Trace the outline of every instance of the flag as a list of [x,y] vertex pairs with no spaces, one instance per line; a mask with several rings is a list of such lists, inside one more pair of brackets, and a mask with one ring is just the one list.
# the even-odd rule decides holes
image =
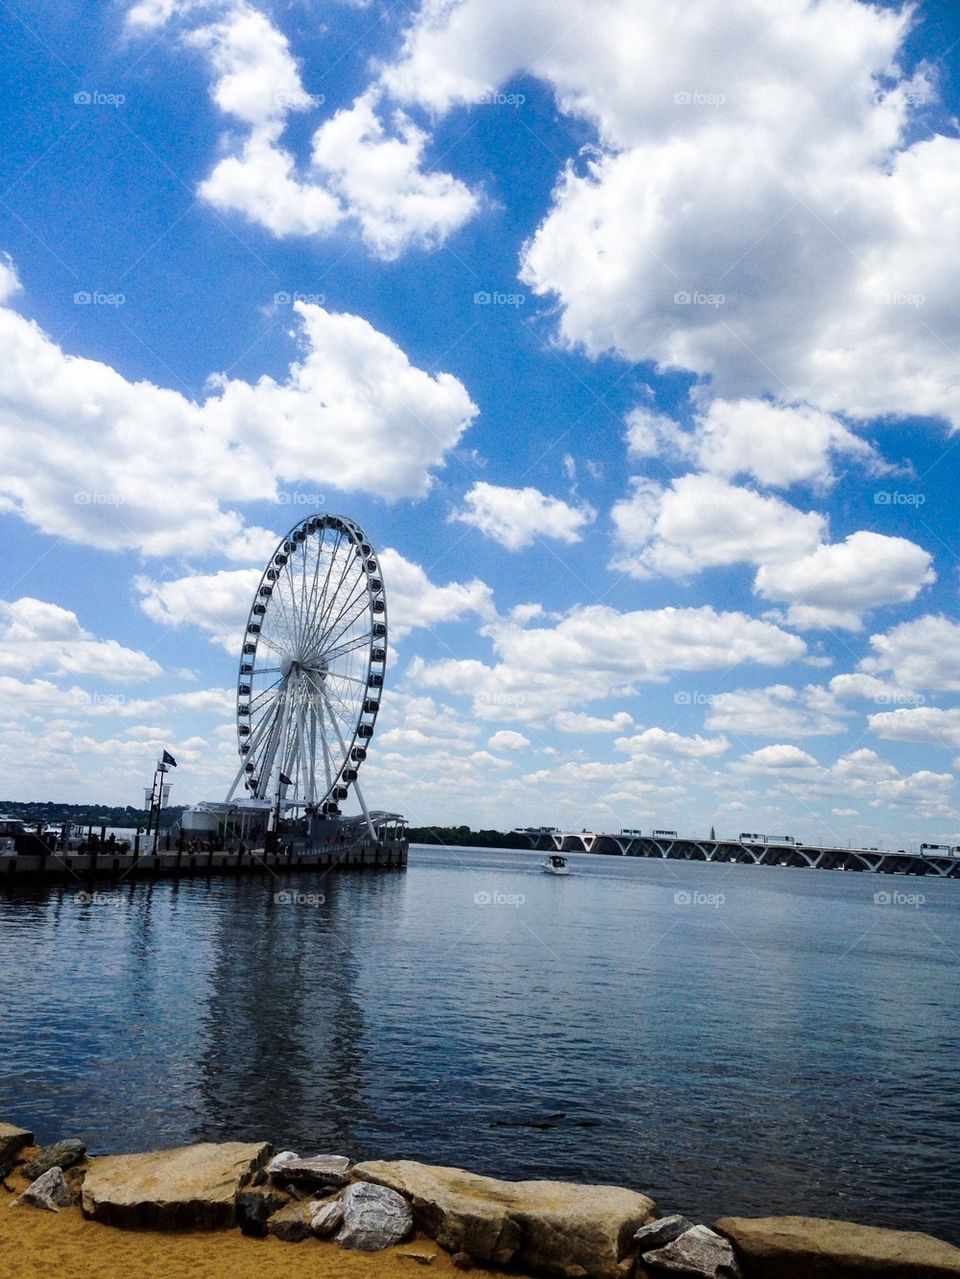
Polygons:
[[177,762],[173,756],[169,752],[164,749],[162,755],[162,764],[177,767]]
[[279,777],[280,784],[290,786],[288,785],[293,785],[292,779],[286,776],[286,774],[281,771]]

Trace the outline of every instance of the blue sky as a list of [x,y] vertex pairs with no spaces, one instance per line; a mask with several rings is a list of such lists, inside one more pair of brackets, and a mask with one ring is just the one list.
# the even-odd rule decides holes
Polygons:
[[161,745],[177,754],[176,799],[220,798],[235,772],[234,693],[237,646],[259,569],[286,528],[315,509],[352,515],[382,551],[393,647],[387,693],[362,781],[371,804],[404,810],[414,822],[787,831],[806,839],[960,842],[954,775],[960,750],[957,541],[960,146],[956,124],[960,19],[951,5],[869,6],[851,0],[591,1],[424,0],[424,4],[147,0],[130,3],[7,6],[2,78],[0,504],[4,551],[0,631],[0,788],[7,797],[136,802]]

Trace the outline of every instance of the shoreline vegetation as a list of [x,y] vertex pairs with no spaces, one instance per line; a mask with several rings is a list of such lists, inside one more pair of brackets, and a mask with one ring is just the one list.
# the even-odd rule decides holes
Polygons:
[[563,1279],[648,1279],[676,1275],[697,1279],[944,1279],[960,1277],[960,1249],[926,1234],[803,1217],[721,1218],[709,1225],[661,1211],[651,1197],[627,1187],[543,1181],[506,1181],[406,1160],[353,1163],[344,1155],[301,1156],[263,1142],[206,1143],[138,1154],[88,1156],[83,1141],[69,1138],[38,1148],[31,1131],[0,1122],[0,1253],[10,1279],[56,1270],[81,1279],[125,1279],[133,1273],[160,1279],[286,1279],[292,1272],[307,1279],[397,1279],[423,1265],[436,1277],[466,1270],[483,1275],[559,1276]]

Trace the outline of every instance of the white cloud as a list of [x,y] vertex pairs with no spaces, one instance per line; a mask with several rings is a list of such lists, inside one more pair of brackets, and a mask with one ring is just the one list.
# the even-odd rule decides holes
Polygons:
[[766,773],[784,770],[803,770],[819,767],[817,760],[812,756],[795,745],[781,743],[758,749],[743,757],[738,764],[744,771]]
[[616,740],[616,748],[633,757],[664,756],[698,760],[716,757],[726,752],[730,745],[724,737],[710,739],[699,735],[687,736],[657,727],[651,727],[630,737]]
[[617,712],[608,718],[604,718],[573,711],[561,711],[553,719],[553,725],[562,732],[574,734],[593,734],[622,733],[629,730],[633,725],[633,717],[625,711]]
[[145,653],[124,647],[115,640],[100,640],[82,627],[75,613],[56,605],[30,597],[23,597],[12,603],[0,602],[0,671],[21,673],[36,672],[46,675],[85,676],[113,682],[137,681],[161,674],[161,667]]
[[786,684],[779,684],[763,688],[736,690],[711,694],[705,724],[708,729],[728,731],[737,735],[769,737],[799,737],[837,734],[846,728],[842,708],[837,707],[830,696],[817,686],[807,686],[802,692]]
[[804,557],[789,563],[761,564],[757,572],[756,590],[767,599],[789,602],[788,623],[798,626],[858,630],[862,625],[861,612],[882,605],[908,603],[916,599],[922,588],[936,580],[929,552],[905,539],[861,531],[851,535],[842,543],[820,546]]
[[532,486],[518,489],[477,482],[465,495],[465,508],[452,514],[451,519],[471,525],[509,550],[516,551],[532,545],[536,539],[551,538],[570,544],[581,541],[583,529],[595,520],[595,512],[587,505],[574,507],[556,498],[547,496]]
[[955,330],[958,272],[951,249],[960,236],[960,140],[918,130],[914,119],[937,94],[929,76],[906,79],[897,64],[914,12],[846,0],[780,0],[774,8],[763,0],[598,0],[587,9],[572,0],[467,0],[455,5],[432,0],[412,20],[400,57],[382,76],[392,93],[442,113],[527,72],[553,88],[560,110],[592,124],[598,145],[560,175],[551,210],[525,248],[522,277],[535,292],[559,298],[561,337],[593,354],[615,350],[631,361],[655,359],[661,366],[694,370],[726,398],[767,394],[865,418],[888,413],[940,414],[960,424],[960,405],[949,338]]
[[559,713],[608,697],[633,697],[636,683],[664,680],[670,672],[727,669],[748,661],[774,667],[802,658],[807,650],[803,641],[771,624],[735,612],[721,613],[712,608],[647,610],[621,613],[609,607],[594,605],[575,608],[555,625],[525,626],[502,620],[483,628],[499,660],[492,666],[472,658],[432,662],[415,659],[409,670],[412,683],[472,697],[474,714],[481,720],[509,719],[539,723]]
[[[204,53],[213,78],[210,94],[222,113],[246,125],[244,136],[225,138],[226,153],[199,187],[201,196],[220,210],[239,212],[278,236],[328,235],[345,222],[356,225],[363,240],[378,257],[390,261],[412,246],[436,247],[473,216],[480,202],[466,185],[450,175],[430,169],[424,153],[430,139],[403,111],[392,109],[387,125],[378,113],[381,92],[374,86],[321,123],[314,133],[310,163],[301,167],[282,141],[290,115],[324,105],[306,91],[288,41],[265,13],[246,0],[232,0],[219,6],[218,20],[186,30],[183,43]],[[174,16],[206,11],[207,6],[152,0],[131,10],[127,26],[134,32],[157,28]]]
[[513,730],[500,730],[490,737],[487,744],[491,750],[521,750],[530,747],[531,743],[527,737]]
[[[220,377],[201,404],[150,382],[132,383],[106,364],[69,355],[32,323],[7,307],[0,307],[0,502],[42,531],[105,549],[135,547],[150,555],[218,551],[235,559],[266,555],[276,539],[265,530],[246,528],[238,504],[276,500],[280,482],[308,483],[391,498],[425,495],[431,484],[431,472],[457,443],[477,411],[461,383],[447,374],[430,375],[412,366],[401,348],[362,319],[298,302],[295,308],[303,354],[281,382],[264,375],[255,384]],[[163,450],[144,449],[144,439],[163,438]],[[43,439],[43,450],[24,449],[24,439]]]
[[960,708],[944,709],[922,706],[876,713],[869,716],[869,729],[885,740],[905,741],[937,745],[952,749],[960,748]]
[[[247,614],[263,569],[258,567],[236,570],[223,570],[210,574],[196,574],[166,581],[155,581],[142,576],[135,580],[142,597],[140,606],[154,621],[171,626],[194,625],[207,632],[213,641],[233,653],[238,652]],[[416,629],[454,621],[471,614],[488,620],[495,615],[491,588],[479,580],[438,586],[429,579],[421,566],[407,559],[389,547],[379,557],[389,610],[391,640],[401,639]]]
[[960,692],[960,625],[942,616],[928,615],[898,625],[885,634],[874,634],[869,641],[873,653],[860,663],[861,670],[873,674],[891,672],[897,685],[907,689],[927,689]]
[[646,479],[633,480],[633,496],[614,505],[612,516],[619,540],[629,557],[614,564],[641,578],[655,572],[682,577],[705,568],[743,562],[761,564],[794,560],[814,550],[826,532],[826,520],[816,512],[804,513],[775,496],[766,497],[711,475],[689,474],[677,479],[666,490]]

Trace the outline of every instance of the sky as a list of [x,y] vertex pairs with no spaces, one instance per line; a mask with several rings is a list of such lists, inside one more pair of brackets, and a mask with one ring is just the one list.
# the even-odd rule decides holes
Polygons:
[[345,514],[361,524],[380,554],[391,620],[383,707],[360,780],[367,802],[425,824],[788,833],[806,841],[907,847],[920,841],[960,843],[960,647],[957,504],[960,469],[960,103],[960,12],[950,3],[868,5],[854,0],[182,0],[15,0],[3,7],[0,192],[0,795],[7,799],[139,804],[161,748],[177,756],[173,803],[223,798],[237,768],[235,670],[251,597],[278,538],[311,513]]

